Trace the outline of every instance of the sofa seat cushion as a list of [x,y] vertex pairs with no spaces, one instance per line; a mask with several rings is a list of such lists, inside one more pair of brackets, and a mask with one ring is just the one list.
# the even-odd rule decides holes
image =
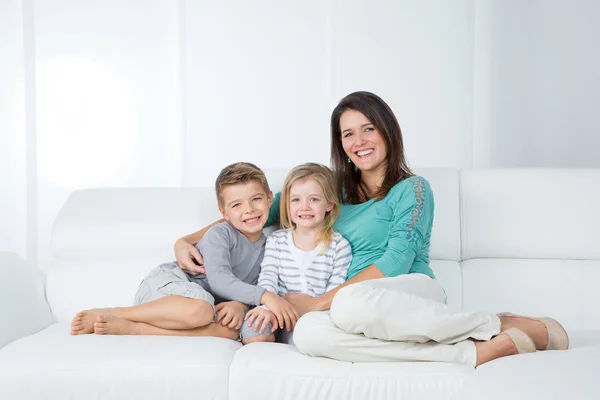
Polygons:
[[219,338],[140,336],[106,336],[92,335],[70,336],[69,324],[58,322],[42,331],[9,344],[0,350],[0,399],[128,399],[196,399],[203,398],[228,400],[229,367],[235,353],[242,345],[237,342]]
[[468,379],[465,385],[465,400],[471,400],[483,399],[490,400],[519,400],[542,399],[546,400],[561,399],[596,400],[600,398],[600,331],[587,331],[583,332],[570,332],[570,349],[566,351],[548,351],[503,358],[483,365]]
[[422,399],[459,399],[464,380],[475,370],[471,367],[446,363],[351,363],[322,358],[314,358],[300,354],[294,346],[276,343],[255,343],[245,346],[236,352],[230,371],[229,391],[231,400],[247,400],[250,392],[253,398],[264,400],[273,399],[397,399],[404,398],[417,400]]

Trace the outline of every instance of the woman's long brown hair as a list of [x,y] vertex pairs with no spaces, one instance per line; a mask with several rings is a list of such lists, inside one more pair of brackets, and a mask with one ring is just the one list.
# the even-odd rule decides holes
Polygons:
[[[373,198],[380,200],[384,198],[392,187],[402,180],[414,175],[408,166],[405,155],[401,130],[398,121],[389,106],[378,96],[370,92],[361,91],[350,94],[343,98],[332,112],[331,119],[331,164],[336,176],[336,188],[343,203],[358,204]],[[386,170],[383,182],[378,191],[371,195],[361,180],[361,171],[348,161],[348,157],[343,148],[341,135],[340,120],[342,114],[349,109],[360,112],[375,126],[382,136],[386,146]]]

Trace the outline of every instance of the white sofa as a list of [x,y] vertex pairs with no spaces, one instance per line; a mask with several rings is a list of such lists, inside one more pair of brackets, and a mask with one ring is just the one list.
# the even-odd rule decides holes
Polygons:
[[[91,307],[130,305],[139,282],[147,272],[161,262],[173,260],[172,245],[175,239],[218,218],[213,188],[98,189],[77,191],[69,197],[54,223],[52,235],[53,259],[43,266],[46,276],[41,271],[27,269],[16,257],[0,256],[0,399],[260,399],[600,399],[600,170],[515,169],[471,170],[424,169],[416,171],[428,179],[435,193],[436,211],[431,251],[432,267],[448,294],[448,304],[470,310],[510,311],[530,315],[552,315],[563,323],[571,336],[571,349],[563,352],[543,352],[500,359],[476,369],[467,366],[442,363],[349,363],[303,356],[293,346],[281,344],[254,344],[243,347],[237,342],[216,338],[206,338],[69,335],[69,322],[77,311]],[[273,188],[278,190],[287,171],[266,171]]]

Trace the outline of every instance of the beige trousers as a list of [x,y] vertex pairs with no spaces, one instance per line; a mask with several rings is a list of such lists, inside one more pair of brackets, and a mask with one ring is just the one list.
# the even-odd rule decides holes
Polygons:
[[294,331],[294,343],[303,354],[353,362],[406,361],[437,361],[476,365],[476,348],[472,339],[487,340],[500,332],[500,321],[497,315],[485,312],[468,312],[452,309],[445,304],[446,296],[438,282],[423,274],[409,274],[396,277],[371,280],[351,285],[340,290],[333,300],[330,311],[308,313],[299,320]]

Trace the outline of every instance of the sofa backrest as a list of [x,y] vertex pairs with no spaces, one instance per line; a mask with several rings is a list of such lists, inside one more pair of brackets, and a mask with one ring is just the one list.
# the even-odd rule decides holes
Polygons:
[[[600,247],[598,231],[600,211],[595,205],[600,203],[600,170],[483,170],[417,169],[417,173],[429,180],[435,196],[435,215],[430,254],[434,272],[447,293],[449,305],[471,309],[485,309],[497,312],[507,310],[532,314],[550,314],[562,318],[570,328],[600,327],[595,305],[600,305],[600,296],[591,285],[600,275]],[[163,262],[173,261],[173,241],[220,218],[213,188],[118,188],[75,191],[66,202],[55,221],[52,233],[53,258],[47,266],[47,297],[56,319],[68,320],[80,309],[131,304],[139,282],[153,268]],[[265,170],[273,192],[280,191],[287,169]]]
[[[66,201],[53,224],[52,235],[53,258],[42,269],[47,271],[47,297],[55,317],[59,320],[70,320],[77,311],[87,308],[126,305],[132,304],[134,294],[142,278],[153,268],[161,263],[174,260],[173,245],[175,239],[199,229],[220,218],[213,188],[117,188],[113,189],[96,189],[75,191]],[[445,260],[431,265],[455,301],[461,300],[461,284],[459,263],[460,249],[458,174],[457,170],[442,170],[432,169],[419,171],[430,181],[435,190],[437,204],[435,233],[432,238],[431,255],[433,259]],[[265,169],[272,191],[280,191],[288,169]]]
[[489,170],[464,170],[460,172],[462,242],[463,304],[466,309],[484,309],[497,312],[509,310],[525,314],[554,316],[568,327],[576,329],[600,329],[600,291],[595,287],[600,280],[600,169],[493,169]]

